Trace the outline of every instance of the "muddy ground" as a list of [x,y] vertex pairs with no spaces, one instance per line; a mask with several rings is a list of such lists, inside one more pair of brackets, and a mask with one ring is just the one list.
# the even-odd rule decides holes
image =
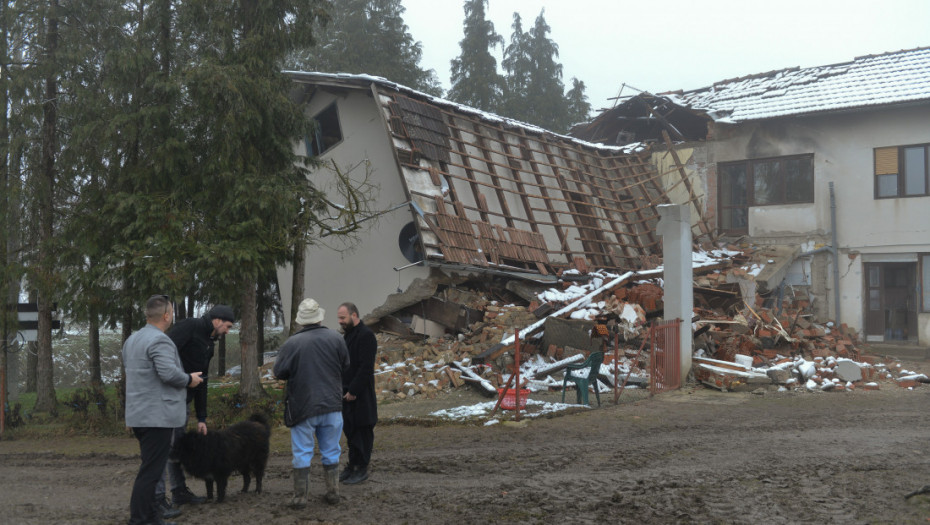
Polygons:
[[[386,423],[378,426],[370,481],[342,489],[343,502],[333,507],[318,501],[324,490],[317,456],[314,460],[311,494],[315,504],[299,512],[284,506],[291,493],[289,446],[286,429],[276,429],[263,494],[233,492],[226,503],[186,506],[179,523],[321,524],[622,523],[653,524],[684,523],[926,523],[930,515],[930,497],[903,497],[930,481],[930,385],[908,390],[884,384],[882,390],[823,393],[768,392],[764,394],[724,393],[699,386],[636,401],[531,420],[524,425],[435,424]],[[7,524],[125,524],[131,486],[138,464],[137,442],[131,437],[32,442],[0,441],[0,522]],[[421,416],[444,406],[460,406],[486,401],[476,394],[462,390],[435,400],[397,403],[381,407],[382,418]],[[203,483],[193,480],[190,486],[203,495]],[[229,484],[236,491],[242,484],[238,475]]]

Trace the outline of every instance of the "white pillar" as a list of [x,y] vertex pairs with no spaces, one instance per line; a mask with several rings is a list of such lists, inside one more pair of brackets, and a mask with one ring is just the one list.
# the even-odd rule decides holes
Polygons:
[[681,384],[684,385],[692,365],[692,334],[693,296],[692,241],[690,213],[690,205],[658,205],[660,220],[657,226],[657,232],[663,237],[664,319],[669,320],[677,318],[681,319],[679,342],[680,346]]

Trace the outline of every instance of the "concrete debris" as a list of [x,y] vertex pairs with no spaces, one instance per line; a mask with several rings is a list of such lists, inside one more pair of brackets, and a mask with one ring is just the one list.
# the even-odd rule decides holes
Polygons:
[[[435,397],[445,390],[470,386],[494,397],[515,371],[515,332],[520,334],[521,387],[533,389],[561,389],[565,365],[584,360],[591,351],[603,350],[606,357],[597,379],[604,391],[620,386],[648,388],[649,379],[649,346],[644,344],[650,323],[662,319],[663,309],[662,268],[619,275],[601,271],[566,270],[555,285],[548,288],[514,284],[514,280],[463,282],[438,287],[434,295],[403,303],[403,309],[383,313],[371,326],[378,332],[379,356],[375,377],[379,400],[396,400],[416,396]],[[877,389],[884,383],[910,388],[929,381],[925,377],[861,352],[857,333],[846,325],[815,319],[811,297],[771,277],[785,273],[782,258],[777,272],[765,270],[765,263],[753,262],[752,252],[731,246],[710,257],[703,250],[694,271],[694,316],[691,321],[694,338],[693,377],[700,384],[723,391],[795,390],[840,392],[857,389]],[[754,279],[758,273],[767,277],[758,287]],[[276,383],[268,372],[261,374],[266,382]],[[771,253],[763,251],[764,259],[772,262]]]

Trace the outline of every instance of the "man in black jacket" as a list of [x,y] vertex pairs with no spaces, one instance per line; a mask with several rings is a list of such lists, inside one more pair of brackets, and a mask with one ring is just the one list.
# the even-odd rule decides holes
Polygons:
[[343,430],[346,437],[349,455],[347,467],[340,473],[340,482],[351,485],[365,481],[369,477],[368,468],[373,447],[374,435],[373,430],[378,420],[376,394],[374,388],[374,369],[377,350],[377,341],[375,335],[360,319],[356,304],[345,302],[337,309],[337,319],[342,328],[349,355],[350,365],[348,370],[343,376]]
[[[193,399],[197,421],[197,432],[207,435],[207,378],[210,361],[214,353],[214,344],[218,338],[228,333],[235,321],[234,313],[231,307],[221,304],[215,306],[202,318],[189,318],[180,321],[166,333],[175,344],[185,372],[202,372],[203,382],[196,388],[188,390],[186,401],[189,405]],[[165,517],[179,514],[177,507],[186,503],[196,504],[204,502],[204,498],[195,495],[186,485],[186,478],[179,463],[169,462],[168,471],[172,487],[172,508],[167,506],[166,493],[163,478],[159,483],[155,500],[168,512]],[[186,420],[185,425],[174,429],[174,441],[184,434],[186,427]]]

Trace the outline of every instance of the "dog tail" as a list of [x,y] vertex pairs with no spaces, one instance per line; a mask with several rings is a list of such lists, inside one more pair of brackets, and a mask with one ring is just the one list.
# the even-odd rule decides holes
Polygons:
[[270,426],[268,418],[263,414],[259,412],[255,412],[249,417],[249,421],[257,422],[264,426],[270,434]]

